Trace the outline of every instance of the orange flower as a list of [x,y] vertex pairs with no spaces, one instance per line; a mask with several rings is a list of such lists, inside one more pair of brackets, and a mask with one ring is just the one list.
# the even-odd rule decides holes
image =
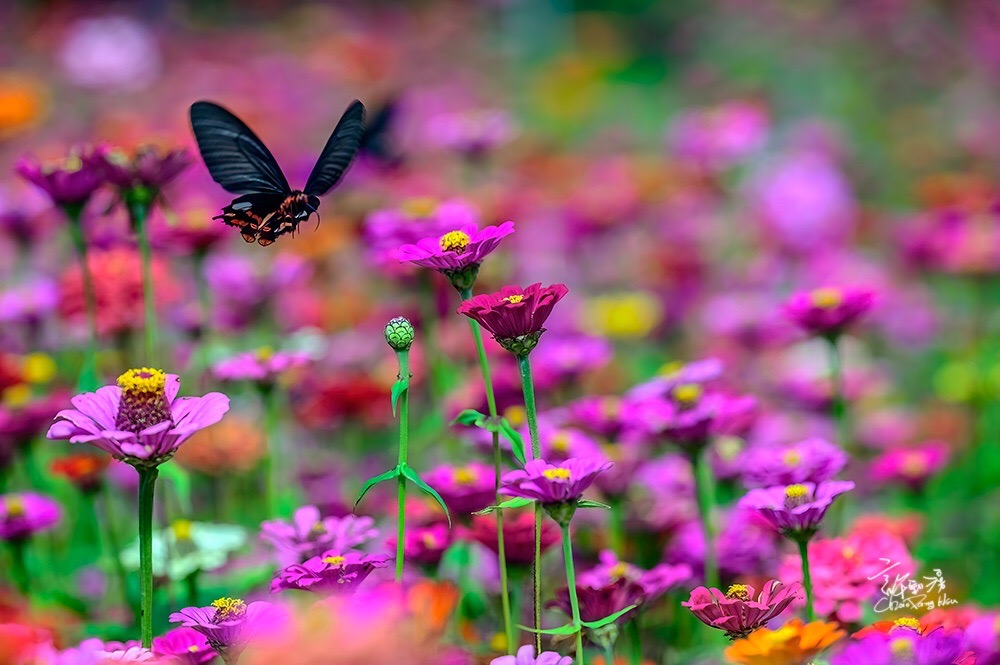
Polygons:
[[7,138],[32,128],[38,124],[46,112],[47,101],[45,92],[38,83],[24,75],[8,72],[0,72],[0,138]]
[[843,637],[845,633],[837,623],[816,622],[805,624],[799,619],[793,619],[777,630],[761,628],[751,634],[746,638],[738,640],[725,650],[725,656],[729,662],[747,665],[802,665],[811,661],[819,653]]
[[175,457],[178,463],[190,470],[199,471],[208,475],[217,476],[229,473],[240,473],[249,471],[257,465],[264,453],[264,438],[259,428],[252,422],[238,416],[231,415],[219,423],[196,433],[177,453]]

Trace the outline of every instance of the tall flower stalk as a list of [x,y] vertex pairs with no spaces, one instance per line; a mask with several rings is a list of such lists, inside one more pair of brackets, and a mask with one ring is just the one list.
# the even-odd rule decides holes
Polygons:
[[838,336],[831,336],[826,339],[829,347],[829,370],[831,386],[831,414],[836,427],[838,443],[842,448],[848,449],[851,441],[851,433],[844,386],[844,375],[841,348]]
[[140,563],[140,634],[143,647],[150,648],[152,641],[153,576],[152,549],[152,524],[155,483],[159,470],[155,467],[136,467],[139,474],[138,501],[138,516]]
[[815,614],[813,600],[813,589],[810,569],[808,549],[809,536],[795,538],[800,556],[803,581],[803,587],[805,591],[806,601],[806,618],[809,623],[815,620]]
[[714,520],[715,491],[713,475],[709,453],[709,447],[705,445],[694,451],[692,455],[692,465],[695,476],[698,509],[705,543],[704,556],[704,575],[706,587],[719,587],[719,574],[716,547]]
[[[537,422],[537,409],[535,401],[534,389],[529,358],[526,354],[517,356],[530,440],[532,459],[541,459],[540,441]],[[533,625],[536,630],[541,627],[541,573],[540,569],[541,549],[542,505],[536,501],[534,508],[535,527],[534,532],[534,554],[532,568],[533,609]],[[541,633],[535,633],[535,647],[537,651],[541,651]]]
[[[404,563],[405,539],[406,477],[400,473],[397,477],[397,502],[398,506],[397,523],[397,544],[395,578],[397,583],[402,582]],[[398,401],[399,425],[398,451],[397,466],[402,467],[407,465],[408,449],[408,390],[404,390],[399,396]],[[396,350],[398,365],[397,380],[401,380],[405,377],[409,379],[409,351],[408,347]]]

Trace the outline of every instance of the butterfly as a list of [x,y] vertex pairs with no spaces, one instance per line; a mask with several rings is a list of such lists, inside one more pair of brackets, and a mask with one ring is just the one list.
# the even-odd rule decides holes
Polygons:
[[371,120],[366,124],[366,130],[361,143],[360,154],[368,157],[381,167],[387,169],[393,169],[401,165],[403,161],[403,157],[394,140],[394,125],[398,123],[399,105],[396,99],[390,98],[372,114]]
[[322,151],[303,189],[292,190],[274,157],[265,145],[247,125],[225,108],[208,101],[196,101],[190,108],[191,125],[202,157],[213,179],[229,192],[240,195],[221,210],[222,214],[213,218],[240,229],[244,241],[267,246],[286,233],[294,234],[300,225],[316,213],[320,202],[319,197],[327,193],[339,182],[359,150],[365,131],[363,104],[355,99],[349,106],[340,119]]

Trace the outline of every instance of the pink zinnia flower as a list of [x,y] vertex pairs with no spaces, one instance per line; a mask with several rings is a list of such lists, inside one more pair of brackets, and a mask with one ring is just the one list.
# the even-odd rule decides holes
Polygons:
[[43,495],[31,492],[0,495],[0,539],[7,541],[24,540],[39,532],[46,531],[58,524],[63,513],[57,502]]
[[893,482],[906,485],[915,490],[919,490],[930,477],[940,470],[947,464],[950,454],[949,446],[941,441],[928,441],[917,445],[895,448],[882,454],[871,463],[870,473],[873,480],[880,482]]
[[475,223],[464,224],[437,237],[429,237],[421,239],[415,244],[406,244],[400,247],[397,253],[399,260],[440,271],[447,275],[481,264],[484,259],[498,247],[502,239],[514,232],[514,222],[508,221],[498,226],[488,226],[480,230]]
[[[443,555],[453,542],[453,534],[446,524],[441,522],[427,526],[408,527],[405,532],[404,551],[406,561],[412,561],[420,565],[435,566],[440,562]],[[395,546],[395,542],[391,541],[390,546]]]
[[277,605],[264,601],[245,603],[242,599],[226,597],[215,600],[211,605],[203,607],[188,607],[169,615],[169,621],[193,629],[206,637],[208,644],[220,654],[225,662],[233,662],[250,642],[261,633],[274,631],[282,621],[284,614]]
[[555,652],[548,651],[540,653],[537,657],[534,654],[534,647],[531,645],[524,645],[519,648],[516,656],[504,656],[496,658],[491,661],[490,665],[572,665],[573,659],[568,656],[562,656]]
[[564,504],[578,501],[600,473],[610,468],[613,464],[602,459],[582,458],[575,458],[562,461],[557,464],[550,464],[543,460],[530,460],[523,470],[510,471],[503,476],[500,493],[509,496],[526,498],[536,500],[544,504]]
[[67,158],[51,164],[42,164],[25,156],[16,163],[15,170],[19,175],[45,192],[57,206],[79,206],[85,203],[104,183],[102,164],[105,148],[84,148],[74,150]]
[[347,515],[339,518],[321,515],[320,510],[315,506],[310,505],[297,508],[290,523],[280,520],[266,521],[261,524],[260,538],[275,547],[280,566],[286,567],[292,564],[302,563],[329,550],[343,551],[357,547],[379,536],[379,532],[374,526],[374,521],[371,517]]
[[507,350],[519,356],[525,356],[537,345],[540,335],[545,331],[544,324],[557,302],[568,293],[568,288],[562,283],[543,288],[539,282],[522,289],[512,286],[503,287],[499,293],[477,295],[464,301],[458,309],[459,313],[475,320],[492,335],[497,342]]
[[823,518],[835,499],[840,495],[855,488],[855,484],[850,481],[828,481],[819,483],[801,483],[750,490],[738,503],[739,507],[754,510],[778,531],[791,537],[810,536],[818,530]]
[[185,627],[178,627],[152,640],[152,652],[156,655],[178,665],[204,665],[216,658],[216,652],[209,644],[204,634],[191,628]]
[[754,587],[742,584],[731,585],[725,594],[717,588],[699,587],[693,590],[688,601],[681,603],[682,607],[687,607],[700,620],[707,625],[724,631],[731,640],[745,637],[758,628],[779,615],[795,600],[801,596],[802,589],[800,584],[785,585],[777,580],[770,580],[756,597]]
[[778,447],[760,445],[749,448],[741,458],[742,480],[747,487],[768,487],[780,485],[789,485],[807,482],[818,483],[832,479],[846,466],[848,459],[847,454],[834,444],[816,437]]
[[216,363],[212,368],[213,375],[224,381],[252,381],[260,384],[271,385],[284,373],[305,366],[310,360],[309,355],[303,352],[281,351],[275,351],[269,347],[261,347],[255,351],[242,353]]
[[580,574],[578,578],[578,586],[596,588],[604,588],[622,578],[638,585],[642,591],[642,603],[651,603],[667,592],[691,578],[692,574],[691,568],[684,564],[674,565],[662,563],[649,570],[645,570],[633,564],[621,561],[612,550],[604,550],[599,553],[599,565]]
[[369,554],[357,551],[339,552],[331,549],[320,556],[310,558],[302,564],[294,564],[278,572],[272,581],[270,589],[272,593],[287,589],[297,589],[326,595],[336,593],[353,592],[357,586],[367,578],[373,570],[387,566],[388,556],[381,554]]
[[784,305],[785,314],[791,321],[810,334],[818,336],[835,337],[866,314],[874,305],[874,291],[856,287],[821,287],[808,292],[800,292],[793,295]]
[[101,167],[107,180],[123,190],[135,187],[144,187],[156,190],[172,180],[192,163],[192,158],[187,150],[180,148],[163,151],[154,146],[139,146],[131,157],[118,148],[100,153]]
[[496,497],[494,469],[490,466],[479,462],[473,462],[460,466],[443,465],[432,470],[424,476],[425,481],[441,495],[450,511],[459,514],[470,514],[492,505]]
[[172,457],[177,448],[196,432],[218,422],[229,409],[229,398],[221,393],[209,393],[201,397],[176,397],[181,384],[178,376],[150,368],[128,370],[118,378],[117,385],[102,387],[95,392],[76,395],[71,401],[75,409],[60,410],[47,434],[48,439],[68,439],[72,443],[89,443],[134,466],[156,466]]
[[[534,555],[534,538],[535,524],[534,515],[529,511],[512,511],[512,514],[506,514],[503,523],[503,531],[506,557],[509,564],[514,565],[527,566],[532,563]],[[474,516],[472,524],[472,536],[478,541],[494,552],[498,552],[497,522],[494,516]],[[561,538],[560,529],[552,522],[543,520],[541,531],[541,549],[543,553],[559,542]]]

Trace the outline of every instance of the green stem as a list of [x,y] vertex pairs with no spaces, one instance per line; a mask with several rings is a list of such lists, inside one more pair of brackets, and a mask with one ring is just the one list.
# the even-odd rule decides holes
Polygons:
[[638,618],[634,618],[626,624],[625,627],[628,638],[629,647],[628,658],[629,665],[642,665],[642,645],[640,628],[638,622]]
[[136,467],[139,474],[139,536],[140,558],[140,628],[142,647],[151,648],[152,636],[153,583],[152,542],[152,524],[155,481],[159,470],[155,467],[148,468]]
[[575,570],[569,526],[568,522],[562,526],[562,542],[567,584],[571,610],[572,625],[576,630],[575,634],[576,650],[576,665],[583,665],[584,659],[582,636],[582,624],[580,614],[575,577]]
[[24,472],[30,483],[33,488],[41,490],[45,490],[48,486],[48,482],[38,462],[35,442],[34,438],[27,438],[21,446],[22,459],[24,466]]
[[710,588],[718,588],[720,581],[715,549],[715,537],[713,520],[714,498],[714,485],[708,445],[700,447],[692,457],[692,463],[695,468],[695,475],[699,514],[702,525],[705,544],[704,561],[704,571],[705,585]]
[[610,513],[610,541],[612,550],[618,555],[624,557],[625,555],[625,539],[624,516],[622,497],[609,497]]
[[804,588],[806,596],[806,612],[807,622],[811,622],[815,620],[815,616],[813,602],[813,591],[808,554],[808,547],[809,537],[802,536],[796,539],[800,555]]
[[429,386],[431,395],[432,409],[436,413],[447,391],[447,383],[446,368],[442,360],[442,354],[438,341],[438,314],[433,274],[429,271],[421,271],[420,282],[420,296],[419,300],[420,314],[423,325],[423,332],[422,337],[430,374]]
[[104,519],[100,521],[104,528],[104,534],[107,546],[108,554],[113,564],[121,594],[126,606],[132,609],[134,625],[138,625],[140,621],[140,610],[129,593],[129,589],[127,572],[121,560],[121,548],[116,527],[115,517],[112,513],[112,500],[109,487],[106,482],[102,488],[102,501],[104,505]]
[[198,579],[199,581],[200,570],[196,570],[185,578],[186,591],[187,595],[187,601],[189,606],[198,606],[199,590]]
[[614,665],[614,643],[608,641],[604,647],[604,651],[605,661],[606,665]]
[[[512,618],[503,528],[503,511],[499,510],[495,511],[497,528],[498,555],[501,583],[501,604],[508,654],[514,655],[518,641],[515,632],[515,624]],[[469,324],[476,346],[490,418],[494,418],[498,416],[490,367],[486,353],[480,326],[477,321],[469,318]],[[492,435],[493,444],[496,498],[497,506],[503,501],[500,491],[502,472],[502,456],[499,441],[499,433],[494,431]],[[472,297],[471,288],[460,292],[463,301]]]
[[263,460],[265,483],[265,497],[269,518],[278,517],[280,512],[277,497],[277,492],[279,471],[278,467],[281,459],[281,452],[279,448],[280,438],[278,432],[279,408],[280,392],[273,383],[260,384],[261,397],[264,403],[264,426],[266,442],[266,453]]
[[15,539],[10,541],[10,546],[12,557],[12,566],[11,575],[20,594],[25,597],[28,597],[30,593],[30,583],[31,577],[28,570],[26,562],[26,555],[27,539]]
[[842,363],[842,357],[838,338],[828,338],[831,388],[831,413],[836,425],[838,442],[843,449],[848,449],[850,445],[850,428],[848,420],[844,387],[844,377]]
[[[537,421],[537,412],[530,363],[528,355],[517,356],[528,425],[533,460],[541,459],[541,455]],[[536,631],[541,629],[541,573],[540,569],[542,509],[540,502],[535,502],[535,509],[534,554],[532,568],[533,590],[533,627]],[[534,640],[536,653],[540,653],[542,646],[541,634],[536,632],[534,636]]]
[[[398,584],[402,582],[404,563],[406,478],[401,473],[397,478],[398,518],[396,564],[395,579]],[[408,398],[409,388],[400,393],[398,400],[399,422],[398,466],[400,470],[407,465],[408,447]],[[409,350],[400,350],[396,352],[399,368],[397,378],[406,381],[409,377]]]
[[142,261],[142,272],[144,307],[144,313],[145,351],[147,362],[155,365],[157,361],[156,354],[157,343],[156,339],[157,331],[157,321],[155,305],[155,295],[152,271],[152,256],[148,225],[148,217],[150,209],[150,203],[140,197],[126,196],[133,229],[137,235]]
[[82,216],[83,206],[79,205],[65,206],[65,212],[69,219],[71,236],[80,266],[89,334],[84,363],[80,375],[80,388],[88,391],[97,390],[97,368],[98,336],[96,295],[93,276],[87,258],[88,249],[82,226]]

